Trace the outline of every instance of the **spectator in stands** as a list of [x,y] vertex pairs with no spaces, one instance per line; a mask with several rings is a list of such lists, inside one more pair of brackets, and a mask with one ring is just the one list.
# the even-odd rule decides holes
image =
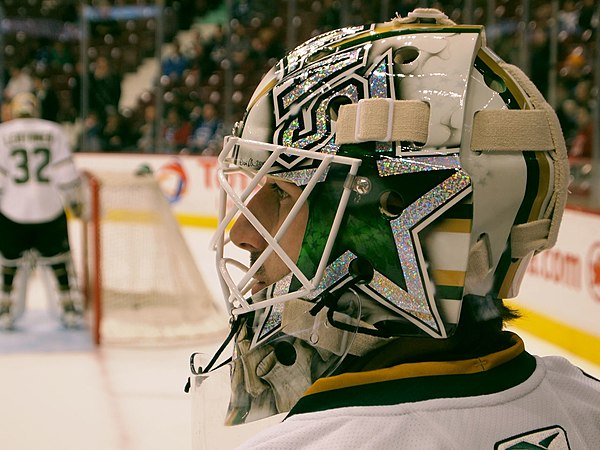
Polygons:
[[186,55],[183,54],[179,42],[175,39],[172,44],[172,50],[165,58],[162,63],[162,74],[168,76],[172,82],[176,82],[181,81],[185,72],[188,68],[190,63]]
[[318,20],[318,26],[321,31],[327,31],[339,28],[342,26],[341,21],[341,5],[339,1],[333,0],[324,0],[323,2],[322,11]]
[[239,23],[235,28],[230,38],[229,46],[227,49],[228,53],[227,57],[233,62],[233,66],[236,68],[242,67],[249,57],[251,48],[247,27]]
[[145,106],[143,112],[143,122],[139,129],[139,137],[137,140],[137,146],[139,151],[146,153],[153,153],[157,151],[158,141],[160,135],[157,131],[156,114],[156,108],[154,104],[150,103]]
[[582,46],[576,46],[571,48],[564,60],[559,64],[560,68],[559,75],[561,77],[562,81],[570,90],[574,91],[575,87],[583,77],[586,69],[586,56]]
[[206,53],[209,57],[213,63],[215,67],[220,67],[221,61],[226,57],[227,37],[223,28],[220,24],[219,24],[207,40],[205,44]]
[[247,70],[251,70],[256,69],[260,71],[270,67],[283,56],[285,52],[283,47],[281,38],[278,34],[277,30],[271,27],[266,27],[259,30],[250,40],[250,44],[248,60],[244,66]]
[[190,48],[187,49],[186,54],[188,58],[190,68],[198,70],[199,80],[205,80],[213,73],[216,68],[215,62],[210,57],[210,53],[208,49],[208,45],[203,41],[201,33],[195,32],[193,38],[190,43]]
[[8,82],[4,91],[4,98],[6,102],[10,102],[17,94],[25,92],[31,93],[34,88],[33,80],[30,74],[30,72],[27,66],[23,64],[11,66],[9,70],[10,74]]
[[72,89],[60,91],[57,95],[58,95],[59,108],[58,109],[56,121],[60,123],[74,123],[80,118],[80,114],[78,108],[75,104],[76,98],[78,101],[79,97]]
[[194,28],[191,32],[190,38],[188,40],[186,45],[181,49],[184,54],[190,61],[197,57],[197,55],[204,51],[202,34],[199,28]]
[[121,32],[121,29],[118,22],[112,14],[112,4],[107,0],[101,0],[98,2],[97,10],[99,14],[99,17],[91,23],[91,33],[92,37],[104,38],[109,35],[115,38],[119,36]]
[[575,86],[573,92],[574,100],[580,105],[588,109],[591,109],[591,102],[593,102],[594,96],[592,90],[592,85],[591,80],[585,78],[581,78]]
[[208,52],[212,52],[216,48],[221,47],[225,47],[227,43],[227,37],[224,29],[221,24],[217,24],[213,31],[210,35],[206,42],[206,47]]
[[83,65],[81,61],[77,61],[74,66],[75,70],[70,74],[68,81],[69,91],[70,95],[69,101],[70,105],[65,105],[66,109],[69,110],[72,108],[78,115],[81,110],[81,100],[82,92],[81,94],[82,77],[84,70]]
[[577,130],[569,149],[569,156],[573,157],[590,158],[592,154],[593,134],[594,133],[592,116],[589,110],[585,107],[581,106],[577,108],[576,122],[577,120]]
[[37,99],[40,110],[40,117],[43,119],[56,122],[58,117],[59,105],[59,100],[57,95],[50,85],[51,81],[47,78],[43,78],[38,75],[33,76],[34,90],[33,92]]
[[563,0],[561,8],[558,14],[558,18],[559,32],[565,32],[569,35],[575,35],[579,33],[579,9],[578,9],[575,1],[571,0]]
[[169,153],[175,153],[181,151],[186,147],[191,136],[192,128],[191,123],[184,118],[178,106],[173,105],[168,108],[162,132],[162,136],[166,152]]
[[36,71],[45,71],[49,65],[50,57],[50,50],[51,44],[49,39],[43,38],[38,42],[34,44],[35,47],[33,59],[34,65]]
[[60,2],[60,20],[69,23],[77,23],[79,19],[79,10],[80,2],[73,0],[66,1]]
[[558,106],[556,111],[567,144],[567,148],[569,148],[577,132],[578,125],[576,120],[578,104],[572,97],[572,95],[563,83],[559,83],[557,87],[557,92]]
[[106,120],[100,135],[101,146],[101,150],[107,152],[120,152],[128,150],[129,146],[129,141],[130,131],[122,116],[115,109],[110,109],[107,113]]
[[62,70],[73,67],[75,60],[70,47],[64,42],[60,40],[55,41],[48,39],[42,39],[39,44],[39,48],[37,49],[35,55],[36,67],[37,71],[49,69],[50,73],[58,73]]
[[121,75],[112,70],[106,57],[104,56],[98,56],[95,62],[94,69],[89,78],[89,104],[90,110],[96,112],[102,124],[105,122],[108,110],[111,109],[118,110],[119,103],[121,95]]
[[85,147],[80,148],[77,150],[82,151],[98,152],[102,150],[102,142],[101,138],[102,130],[102,125],[97,113],[94,111],[90,111],[84,121],[83,134],[84,132]]
[[547,95],[548,87],[548,76],[550,64],[550,47],[547,32],[540,26],[536,26],[530,34],[531,56],[531,79],[543,95]]
[[49,53],[49,63],[50,67],[56,70],[59,70],[65,67],[65,65],[74,65],[74,58],[68,46],[64,42],[60,41],[54,41]]
[[595,13],[596,7],[596,0],[583,0],[580,5],[579,22],[579,30],[583,32],[586,30],[590,30],[594,27],[593,22],[593,18]]
[[200,117],[197,122],[190,140],[190,148],[193,153],[199,153],[205,155],[212,155],[216,156],[221,148],[223,133],[223,125],[221,120],[219,119],[217,110],[214,104],[210,103],[206,103],[202,108]]
[[285,50],[284,41],[282,37],[282,31],[281,27],[269,26],[270,27],[265,27],[258,31],[258,36],[263,43],[265,48],[264,51],[264,55],[271,61],[271,66],[285,55]]

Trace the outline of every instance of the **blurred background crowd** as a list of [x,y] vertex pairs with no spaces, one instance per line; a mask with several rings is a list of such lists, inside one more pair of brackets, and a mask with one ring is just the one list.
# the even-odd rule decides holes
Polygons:
[[151,2],[132,0],[3,0],[0,4],[1,33],[0,80],[3,107],[18,91],[33,91],[41,101],[43,118],[62,123],[69,130],[76,151],[166,153],[215,155],[234,122],[242,118],[246,104],[263,74],[291,49],[312,36],[336,28],[388,20],[397,13],[403,16],[417,7],[435,7],[444,11],[454,22],[486,25],[488,45],[505,60],[522,67],[557,111],[567,142],[572,168],[571,201],[584,201],[594,189],[594,159],[600,159],[598,124],[600,65],[599,10],[598,0],[469,0],[465,1],[383,0],[166,0]]

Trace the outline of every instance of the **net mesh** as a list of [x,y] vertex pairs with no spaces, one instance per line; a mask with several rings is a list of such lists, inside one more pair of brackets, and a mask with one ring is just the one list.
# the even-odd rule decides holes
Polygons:
[[125,174],[100,173],[93,176],[100,182],[98,219],[96,226],[100,255],[100,288],[101,310],[99,324],[102,343],[125,343],[134,344],[157,343],[165,344],[184,341],[193,341],[214,337],[222,333],[227,322],[222,313],[218,311],[173,213],[155,178],[151,175],[140,176]]

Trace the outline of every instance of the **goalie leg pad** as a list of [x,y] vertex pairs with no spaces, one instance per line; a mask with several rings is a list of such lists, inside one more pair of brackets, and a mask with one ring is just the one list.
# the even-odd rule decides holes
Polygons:
[[14,279],[16,275],[18,268],[23,264],[23,258],[13,259],[8,259],[0,257],[0,263],[2,267],[2,292],[5,293],[10,294],[13,289]]
[[2,289],[0,293],[0,328],[7,329],[12,329],[16,320],[20,318],[24,313],[26,304],[27,288],[29,277],[32,271],[32,262],[30,252],[26,252],[21,258],[13,259],[9,259],[0,257],[0,264],[2,267]]
[[56,280],[58,289],[60,291],[68,291],[72,289],[77,290],[78,285],[70,251],[49,257],[45,256],[39,256],[39,262],[45,266],[50,268]]
[[52,276],[45,276],[44,280],[49,297],[53,298],[52,307],[58,315],[59,319],[65,328],[79,328],[83,323],[83,315],[84,309],[83,298],[79,290],[73,262],[70,251],[49,257],[40,257],[39,260],[47,269],[47,274],[51,273]]
[[14,324],[13,306],[12,301],[9,294],[3,292],[0,295],[0,329],[7,330],[12,329]]

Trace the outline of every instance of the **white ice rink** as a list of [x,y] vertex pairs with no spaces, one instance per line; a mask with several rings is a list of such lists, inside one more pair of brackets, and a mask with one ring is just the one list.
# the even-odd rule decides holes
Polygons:
[[[211,351],[219,342],[190,347],[171,347],[156,349],[94,348],[89,338],[82,332],[65,331],[48,315],[44,294],[39,281],[34,279],[30,286],[27,309],[20,329],[9,334],[0,332],[0,450],[191,450],[191,398],[182,391],[188,376],[188,360],[191,353],[200,350]],[[207,232],[187,228],[186,236],[211,289],[218,296],[212,255],[207,254]],[[538,354],[563,354],[592,375],[600,377],[600,368],[568,354],[558,348],[519,331],[529,351]]]

